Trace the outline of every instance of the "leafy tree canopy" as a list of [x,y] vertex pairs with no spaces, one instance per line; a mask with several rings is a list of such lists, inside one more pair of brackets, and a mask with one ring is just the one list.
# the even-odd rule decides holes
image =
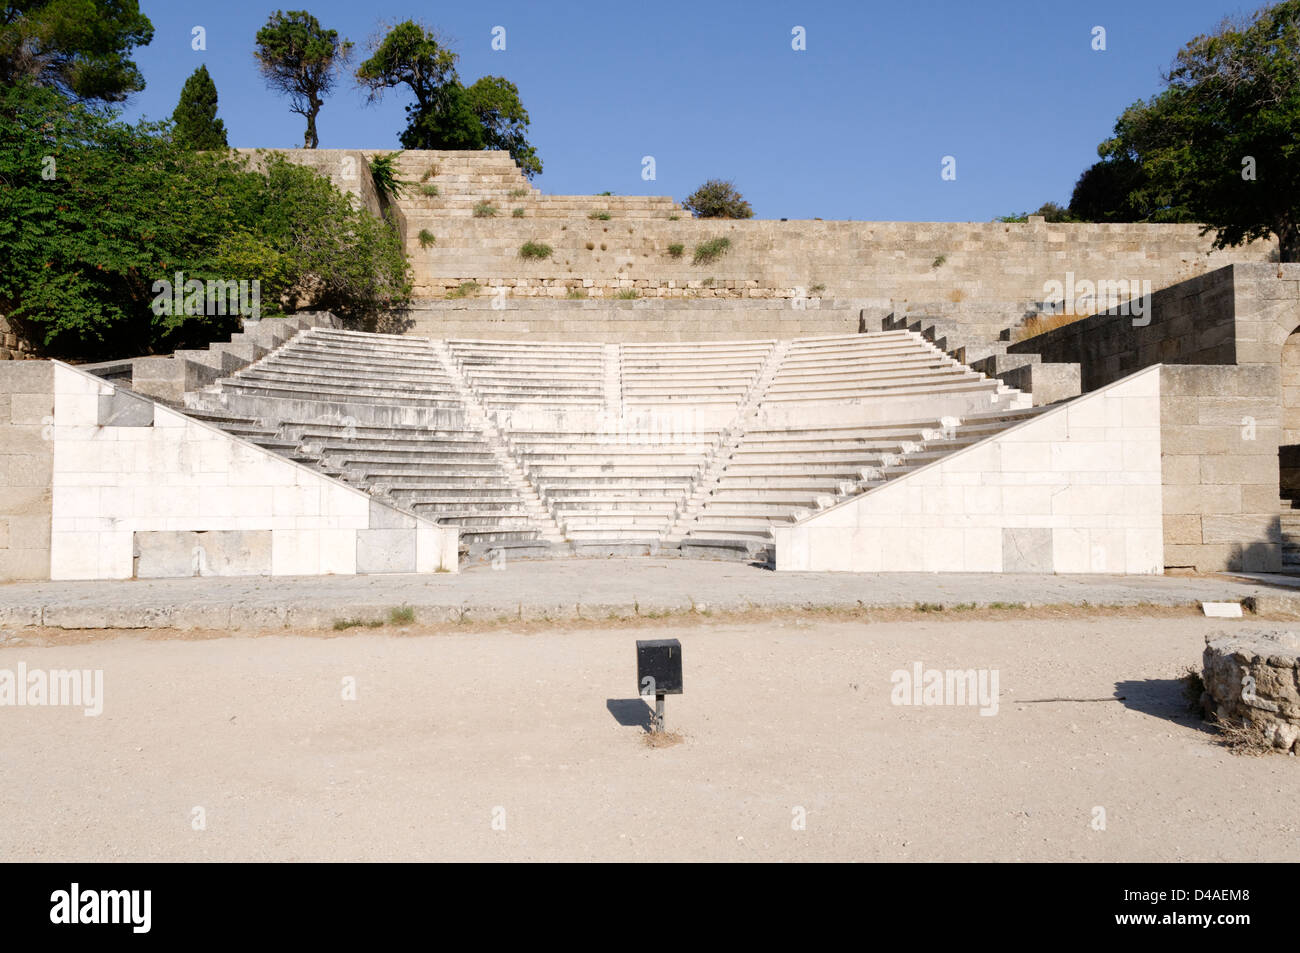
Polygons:
[[0,11],[0,87],[25,81],[52,88],[70,98],[89,101],[120,102],[146,85],[135,63],[129,57],[135,47],[149,44],[153,36],[152,22],[140,12],[137,0],[113,0],[104,3],[93,0],[6,0]]
[[1127,201],[1151,220],[1195,220],[1216,231],[1215,246],[1221,248],[1276,235],[1283,261],[1300,261],[1300,141],[1294,132],[1300,125],[1300,0],[1285,0],[1239,21],[1226,20],[1215,32],[1192,39],[1178,54],[1161,93],[1126,110],[1117,121],[1113,136],[1098,149],[1104,160],[1135,164],[1142,172]]
[[409,272],[397,231],[351,201],[324,178],[276,153],[259,156],[259,172],[229,152],[191,152],[176,145],[166,124],[125,125],[96,109],[67,104],[56,92],[24,84],[0,90],[0,257],[0,312],[14,319],[26,336],[54,356],[102,360],[201,344],[234,331],[238,316],[153,313],[154,283],[182,272],[186,280],[259,281],[262,313],[268,316],[305,308],[327,308],[349,318],[367,318],[407,303],[410,293]]
[[277,11],[257,33],[255,55],[268,86],[290,98],[290,110],[306,117],[307,125],[303,147],[313,149],[320,143],[315,121],[323,103],[351,54],[354,44],[339,37],[337,30],[325,30],[316,18],[306,11]]
[[371,55],[356,70],[357,81],[369,90],[372,101],[379,98],[386,90],[406,85],[416,101],[406,106],[407,125],[398,138],[406,149],[496,149],[508,152],[529,179],[542,172],[542,161],[526,138],[530,118],[522,104],[517,86],[502,77],[485,76],[466,88],[456,72],[457,55],[428,28],[410,19],[392,27],[372,45]]

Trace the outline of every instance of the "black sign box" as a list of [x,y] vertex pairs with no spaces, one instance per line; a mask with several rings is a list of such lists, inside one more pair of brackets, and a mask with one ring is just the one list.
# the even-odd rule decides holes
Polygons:
[[[636,640],[638,688],[639,694],[683,694],[682,656],[680,642],[675,639],[658,640]],[[653,683],[646,683],[647,678],[653,679]]]

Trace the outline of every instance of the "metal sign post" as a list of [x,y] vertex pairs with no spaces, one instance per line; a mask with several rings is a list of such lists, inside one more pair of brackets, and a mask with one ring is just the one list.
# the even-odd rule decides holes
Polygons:
[[683,690],[681,645],[677,639],[663,640],[636,640],[637,653],[638,689],[642,697],[655,696],[655,709],[651,721],[651,732],[658,733],[665,731],[665,694],[681,694]]

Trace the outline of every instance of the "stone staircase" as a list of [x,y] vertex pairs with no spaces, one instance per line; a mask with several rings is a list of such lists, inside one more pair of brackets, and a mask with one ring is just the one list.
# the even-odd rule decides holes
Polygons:
[[313,328],[302,333],[261,360],[186,397],[187,412],[254,443],[364,489],[394,506],[460,529],[463,548],[471,552],[489,546],[541,547],[559,536],[545,521],[545,513],[493,436],[489,421],[465,390],[437,345],[425,339]]
[[1282,560],[1282,572],[1292,574],[1300,574],[1300,510],[1296,510],[1297,502],[1284,499],[1280,501],[1280,520]]
[[1078,363],[1044,363],[1038,355],[1008,353],[1013,329],[1004,327],[996,340],[966,325],[926,316],[896,316],[892,314],[882,319],[882,330],[906,330],[919,334],[955,360],[974,371],[999,380],[1011,388],[1030,394],[1035,406],[1043,406],[1081,395],[1081,369]]
[[768,557],[773,531],[993,434],[1035,413],[1026,396],[957,362],[915,330],[783,340],[640,344],[443,340],[316,327],[303,330],[245,366],[185,395],[187,413],[359,488],[401,509],[459,528],[465,555],[667,551],[743,558]]
[[408,184],[396,203],[407,223],[408,247],[423,226],[432,228],[448,219],[477,217],[482,218],[579,219],[606,214],[625,220],[663,219],[687,215],[679,204],[665,196],[569,196],[544,194],[530,184],[507,152],[466,153],[423,151],[417,154],[402,152],[395,161],[398,179]]

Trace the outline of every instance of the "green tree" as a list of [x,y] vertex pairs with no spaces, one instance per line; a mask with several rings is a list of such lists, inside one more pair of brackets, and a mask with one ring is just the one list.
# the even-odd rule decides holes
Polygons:
[[257,33],[255,55],[268,86],[290,97],[290,110],[305,117],[307,123],[303,147],[311,149],[319,147],[316,117],[350,55],[354,45],[346,39],[340,40],[337,30],[325,30],[316,18],[306,11],[277,11]]
[[1276,235],[1283,262],[1300,261],[1300,143],[1294,132],[1300,124],[1300,0],[1285,0],[1239,21],[1225,21],[1214,33],[1196,37],[1182,48],[1165,79],[1165,89],[1148,101],[1134,104],[1117,121],[1113,137],[1098,149],[1105,160],[1136,162],[1143,175],[1129,194],[1131,202],[1155,220],[1193,219],[1215,233],[1215,247],[1222,248]]
[[719,179],[712,179],[707,181],[683,201],[683,207],[697,218],[721,218],[746,219],[754,217],[752,208],[735,187],[733,182]]
[[1096,222],[1139,222],[1145,217],[1137,211],[1130,198],[1131,194],[1142,185],[1141,166],[1125,156],[1111,161],[1103,160],[1096,162],[1081,174],[1073,190],[1069,205],[1071,211],[1085,221]]
[[230,152],[190,152],[176,145],[166,124],[124,125],[97,109],[67,102],[57,92],[24,83],[0,90],[0,280],[0,313],[14,319],[26,337],[54,356],[103,359],[199,345],[237,329],[237,315],[153,314],[154,283],[182,271],[187,280],[259,280],[264,315],[315,307],[332,309],[344,317],[366,319],[405,305],[410,295],[409,270],[396,229],[359,207],[323,177],[276,154],[260,156],[256,167]]
[[12,86],[24,80],[57,90],[71,99],[117,102],[146,86],[136,65],[129,57],[133,48],[149,44],[154,33],[151,21],[140,12],[137,0],[97,2],[90,0],[7,0],[0,10],[0,86]]
[[205,66],[201,65],[185,82],[178,105],[173,114],[174,138],[177,144],[184,148],[192,150],[207,150],[224,148],[228,145],[224,123],[217,118],[218,98],[216,87]]
[[529,179],[542,172],[542,161],[526,138],[529,121],[516,85],[500,77],[485,76],[466,88],[456,72],[457,57],[430,29],[410,19],[389,28],[373,47],[370,56],[356,70],[357,81],[368,90],[373,102],[390,89],[406,85],[416,101],[406,106],[407,124],[398,138],[405,149],[498,149],[509,153]]
[[526,176],[531,178],[542,172],[542,164],[534,147],[527,142],[526,135],[530,120],[520,98],[517,86],[502,77],[484,76],[465,89],[468,109],[476,116],[481,126],[485,148],[507,151],[517,162]]

